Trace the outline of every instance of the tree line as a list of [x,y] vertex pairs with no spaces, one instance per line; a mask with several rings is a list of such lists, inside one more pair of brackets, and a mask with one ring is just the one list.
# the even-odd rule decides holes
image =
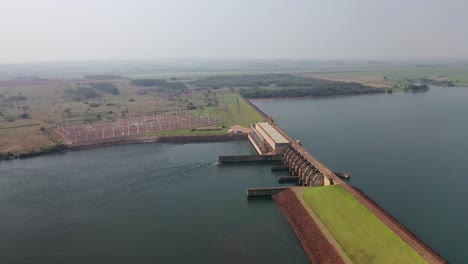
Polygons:
[[420,92],[424,91],[428,91],[430,89],[428,85],[426,84],[421,84],[421,85],[410,83],[405,87],[405,91]]
[[217,89],[224,87],[240,87],[239,93],[246,98],[263,98],[284,97],[327,96],[348,95],[378,93],[383,93],[383,90],[353,82],[342,82],[313,78],[307,78],[290,74],[258,74],[254,75],[236,75],[214,76],[209,77],[195,81],[193,84],[199,87],[207,87]]
[[350,95],[368,94],[379,93],[384,93],[384,90],[368,87],[357,87],[335,86],[337,87],[317,88],[282,88],[272,89],[262,88],[244,89],[244,88],[239,91],[241,95],[246,98],[281,98],[304,97],[325,97],[329,96]]
[[73,88],[71,88],[64,90],[64,97],[70,100],[75,101],[83,101],[85,100],[101,98],[103,93],[114,95],[119,95],[119,90],[114,84],[106,82],[98,82],[96,83],[90,83],[89,86],[91,87],[84,86],[80,86]]
[[169,82],[164,79],[135,79],[130,81],[130,84],[133,85],[143,87],[152,87],[150,88],[144,88],[137,92],[137,93],[141,95],[160,92],[164,93],[168,93],[174,95],[179,95],[188,91],[189,89],[185,83],[181,82]]

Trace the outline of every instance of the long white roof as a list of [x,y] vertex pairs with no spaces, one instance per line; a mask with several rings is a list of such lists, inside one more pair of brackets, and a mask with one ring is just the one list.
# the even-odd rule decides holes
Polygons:
[[274,142],[281,144],[282,143],[291,143],[281,134],[272,126],[267,122],[261,122],[257,123],[271,138],[272,138]]

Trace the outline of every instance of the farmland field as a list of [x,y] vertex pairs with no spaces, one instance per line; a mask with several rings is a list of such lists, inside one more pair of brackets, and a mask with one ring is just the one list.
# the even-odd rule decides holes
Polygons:
[[[468,85],[468,66],[461,65],[449,66],[438,65],[421,67],[409,66],[365,68],[348,68],[337,71],[318,70],[298,72],[294,74],[275,74],[269,73],[259,74],[255,71],[239,72],[235,75],[230,72],[217,72],[211,74],[207,72],[189,73],[132,75],[133,79],[120,76],[110,79],[75,78],[71,79],[24,79],[0,80],[0,153],[10,152],[15,154],[34,151],[56,144],[47,131],[56,126],[58,121],[81,121],[86,123],[107,122],[123,117],[132,117],[146,114],[163,113],[179,110],[188,110],[195,115],[208,115],[219,122],[225,132],[233,125],[237,124],[246,127],[251,123],[263,120],[261,116],[242,99],[239,94],[250,98],[267,97],[274,91],[282,91],[272,97],[311,95],[307,91],[314,91],[317,85],[326,85],[319,94],[324,96],[359,94],[361,87],[357,84],[346,84],[313,79],[308,77],[328,79],[334,81],[357,82],[368,86],[364,91],[384,92],[380,88],[387,89],[391,88],[395,91],[403,90],[402,83],[411,79],[426,78],[437,81],[450,82],[457,86]],[[185,131],[163,132],[164,135],[186,133],[192,135],[201,133],[201,131]],[[135,84],[133,80],[140,80],[141,85]],[[138,79],[151,77],[156,79]],[[104,89],[115,91],[110,93]],[[153,84],[145,85],[148,81]]]
[[[213,131],[198,131],[189,129],[169,131],[161,133],[153,133],[152,136],[214,134],[227,133],[230,126],[237,124],[237,119],[242,126],[262,119],[249,104],[227,89],[196,88],[190,87],[180,91],[176,89],[165,90],[158,87],[142,87],[135,85],[128,79],[121,79],[101,81],[79,79],[43,80],[32,81],[16,80],[0,81],[0,153],[9,153],[17,154],[37,151],[57,144],[47,131],[56,126],[57,122],[73,123],[80,122],[88,123],[101,122],[109,122],[121,118],[132,117],[154,113],[162,113],[182,110],[195,115],[208,116],[217,121],[224,129]],[[114,94],[93,90],[97,83],[109,88],[115,89]],[[239,98],[239,109],[236,103],[236,98]],[[86,98],[89,94],[94,97]]]
[[410,80],[426,78],[437,80],[439,79],[444,80],[451,81],[458,86],[468,86],[468,66],[464,65],[455,65],[451,66],[425,66],[418,67],[414,66],[386,67],[381,67],[373,69],[353,69],[337,71],[321,72],[310,72],[300,73],[301,76],[321,78],[338,81],[352,81],[378,87],[388,88],[406,80],[410,79]]

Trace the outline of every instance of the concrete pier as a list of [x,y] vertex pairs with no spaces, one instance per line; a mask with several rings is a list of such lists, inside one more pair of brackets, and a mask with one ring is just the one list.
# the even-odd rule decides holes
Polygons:
[[278,171],[287,170],[285,171],[289,170],[289,166],[272,166],[271,171]]
[[300,178],[299,176],[280,176],[282,177],[278,177],[278,182],[298,182]]
[[337,176],[344,179],[350,179],[351,175],[349,173],[343,172],[334,172],[336,176]]
[[218,156],[218,162],[221,163],[228,163],[247,162],[270,161],[281,161],[282,155],[234,155],[232,156]]
[[247,197],[254,197],[271,196],[284,190],[290,187],[272,187],[270,188],[251,188],[247,190]]

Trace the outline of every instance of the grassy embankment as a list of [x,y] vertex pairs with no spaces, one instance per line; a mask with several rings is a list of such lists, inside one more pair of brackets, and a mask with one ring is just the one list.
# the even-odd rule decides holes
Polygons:
[[227,94],[223,96],[223,97],[226,104],[238,124],[244,127],[248,127],[251,124],[257,122],[265,121],[263,117],[240,96],[235,94]]
[[396,263],[427,263],[423,258],[351,195],[339,185],[307,189],[303,194],[303,197],[321,221],[334,237],[344,251],[354,263],[358,263],[362,264],[371,263],[391,264]]

